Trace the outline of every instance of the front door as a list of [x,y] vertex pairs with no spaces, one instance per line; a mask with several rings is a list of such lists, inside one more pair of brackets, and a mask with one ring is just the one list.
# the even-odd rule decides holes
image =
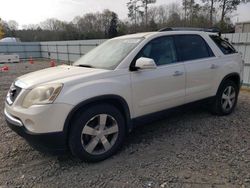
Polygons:
[[155,112],[166,109],[171,107],[180,105],[184,103],[185,91],[185,69],[183,63],[178,63],[177,53],[176,52],[173,37],[169,36],[164,36],[152,40],[147,44],[144,47],[139,53],[136,58],[145,57],[153,59],[157,65],[157,69],[147,70],[140,70],[132,72],[131,71],[132,94],[133,102],[133,106],[135,117],[137,117]]

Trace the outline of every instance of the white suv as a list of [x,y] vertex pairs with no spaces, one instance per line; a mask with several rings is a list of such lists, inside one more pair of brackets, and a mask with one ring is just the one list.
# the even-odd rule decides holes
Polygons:
[[66,65],[45,69],[22,76],[16,79],[12,85],[6,98],[4,113],[8,124],[11,128],[33,145],[38,146],[40,150],[61,151],[69,150],[80,159],[87,161],[100,161],[114,154],[123,143],[126,133],[130,131],[134,125],[135,120],[175,107],[203,99],[210,99],[212,111],[218,115],[226,115],[231,113],[235,107],[242,79],[243,63],[241,57],[230,44],[216,33],[200,31],[178,31],[172,28],[172,31],[153,32],[128,35],[108,40],[75,62],[72,66]]

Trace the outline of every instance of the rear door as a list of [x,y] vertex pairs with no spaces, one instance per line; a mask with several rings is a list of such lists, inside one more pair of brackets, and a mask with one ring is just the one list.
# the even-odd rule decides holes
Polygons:
[[186,74],[186,92],[185,103],[190,102],[208,97],[211,95],[211,91],[213,86],[213,82],[214,74],[216,74],[217,63],[217,59],[208,45],[204,39],[200,35],[192,34],[188,34],[186,35],[176,35],[175,40],[176,46],[182,62],[184,63]]

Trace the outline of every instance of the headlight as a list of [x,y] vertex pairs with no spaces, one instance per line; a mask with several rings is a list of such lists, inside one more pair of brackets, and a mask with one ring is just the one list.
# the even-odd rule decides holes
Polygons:
[[53,103],[53,102],[56,98],[60,92],[63,86],[62,84],[49,84],[47,85],[42,85],[35,88],[30,91],[25,97],[22,104],[23,107],[28,108],[33,105],[38,104],[46,104]]

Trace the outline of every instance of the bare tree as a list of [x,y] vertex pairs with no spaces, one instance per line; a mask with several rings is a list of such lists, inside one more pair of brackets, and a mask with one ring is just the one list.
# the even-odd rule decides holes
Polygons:
[[220,19],[221,25],[222,25],[224,21],[226,15],[233,12],[235,10],[237,10],[237,6],[241,3],[241,0],[219,0],[219,5],[221,9],[221,21]]
[[127,2],[127,6],[129,13],[128,11],[128,16],[133,23],[134,21],[135,26],[137,23],[137,18],[139,6],[138,5],[139,0],[129,0],[128,4]]
[[30,24],[28,25],[22,25],[22,28],[25,30],[36,30],[41,27],[37,24]]
[[[117,14],[109,10],[105,10],[101,12],[90,13],[75,17],[71,22],[65,22],[54,18],[48,19],[38,25],[31,25],[21,26],[24,28],[18,31],[18,24],[14,21],[6,22],[2,20],[0,23],[0,38],[4,36],[11,36],[18,37],[23,41],[67,40],[88,39],[107,38],[134,32],[151,31],[164,27],[180,26],[195,27],[205,27],[214,25],[222,28],[223,32],[231,30],[233,27],[230,17],[229,18],[230,13],[237,9],[238,3],[245,3],[250,0],[202,0],[203,4],[200,0],[182,0],[182,6],[177,3],[168,4],[157,6],[148,6],[157,0],[128,0],[127,6],[129,11],[128,18],[124,20],[119,20]],[[217,14],[219,10],[222,14]]]
[[217,0],[202,0],[204,4],[205,2],[207,7],[208,5],[209,9],[209,15],[210,27],[214,26],[213,25],[213,20],[215,9],[215,4],[219,1]]
[[149,4],[153,4],[156,3],[156,0],[142,0],[143,6],[145,10],[145,23],[146,27],[148,23],[148,6]]
[[112,12],[111,16],[112,16],[111,20],[110,20],[108,32],[108,37],[111,38],[116,37],[118,32],[117,30],[118,26],[118,17],[116,13]]
[[102,24],[101,22],[102,26],[103,24],[103,28],[106,38],[109,34],[110,24],[113,17],[113,12],[109,11],[111,10],[105,9],[102,14],[101,19]]
[[9,20],[11,21],[7,21],[9,22],[7,23],[11,31],[12,30],[18,30],[18,28],[19,24],[14,20]]
[[49,18],[51,19],[48,19],[40,23],[40,27],[45,30],[57,31],[61,30],[62,26],[62,21],[59,20],[54,18]]
[[184,22],[186,27],[188,23],[189,26],[193,26],[195,21],[196,23],[198,18],[201,12],[201,8],[200,4],[195,2],[195,0],[183,0],[182,5],[183,5],[184,13]]
[[184,14],[185,26],[187,23],[188,20],[191,24],[192,22],[193,10],[195,5],[195,1],[193,0],[183,0],[182,4],[183,6],[184,12]]
[[183,5],[184,13],[184,18],[185,24],[186,26],[187,18],[187,10],[188,0],[183,0],[182,5]]

